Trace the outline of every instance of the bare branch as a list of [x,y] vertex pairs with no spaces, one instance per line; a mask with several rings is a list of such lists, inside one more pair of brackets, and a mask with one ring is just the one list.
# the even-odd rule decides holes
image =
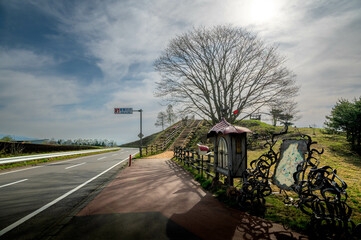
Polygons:
[[[156,96],[165,98],[170,102],[181,104],[184,111],[193,113],[211,119],[213,123],[218,122],[222,116],[221,110],[228,106],[227,120],[233,122],[241,113],[260,108],[274,101],[292,98],[297,94],[298,88],[295,84],[295,75],[284,66],[284,59],[277,54],[277,48],[273,46],[267,46],[253,34],[241,28],[236,28],[229,26],[217,26],[211,29],[199,28],[179,36],[170,41],[168,46],[154,64],[155,68],[161,75],[161,80],[157,83]],[[232,113],[236,108],[238,112],[236,116]]]

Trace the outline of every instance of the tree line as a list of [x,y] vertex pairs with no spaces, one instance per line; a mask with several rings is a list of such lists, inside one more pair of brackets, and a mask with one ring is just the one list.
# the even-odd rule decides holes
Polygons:
[[50,144],[72,145],[83,145],[92,146],[109,147],[113,147],[117,145],[115,141],[111,140],[105,140],[107,139],[102,140],[94,139],[84,139],[78,138],[80,139],[70,140],[65,140],[61,139],[57,140],[50,140],[49,143]]
[[[112,147],[117,146],[116,142],[112,140],[108,140],[104,139],[105,140],[91,139],[81,139],[81,138],[73,140],[69,139],[67,140],[61,139],[55,140],[54,138],[50,140],[45,140],[44,139],[43,144],[49,144],[68,145],[77,145],[82,146],[80,145],[91,146],[110,147]],[[8,142],[15,141],[11,136],[6,136],[1,139],[0,140]]]

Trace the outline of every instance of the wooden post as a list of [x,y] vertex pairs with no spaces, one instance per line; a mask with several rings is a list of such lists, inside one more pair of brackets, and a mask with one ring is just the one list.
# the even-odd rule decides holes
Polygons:
[[[207,164],[207,172],[210,173],[210,169],[211,159],[211,155],[208,155],[208,163],[210,164]],[[207,173],[207,178],[208,180],[209,176]]]
[[203,165],[204,157],[202,154],[201,159],[201,177],[203,180]]

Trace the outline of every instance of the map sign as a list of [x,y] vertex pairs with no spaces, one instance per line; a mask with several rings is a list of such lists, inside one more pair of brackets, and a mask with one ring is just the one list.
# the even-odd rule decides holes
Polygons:
[[295,181],[293,177],[294,174],[297,170],[297,166],[305,161],[305,154],[307,151],[307,143],[303,140],[284,140],[281,146],[280,153],[280,159],[276,167],[274,177],[274,181],[277,186],[282,189],[286,190],[290,190]]

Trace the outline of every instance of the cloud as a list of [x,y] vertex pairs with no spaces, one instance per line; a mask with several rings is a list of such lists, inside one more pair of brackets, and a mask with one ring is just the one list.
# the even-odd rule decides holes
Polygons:
[[55,77],[46,76],[46,77],[35,76],[30,74],[6,70],[2,70],[1,75],[0,82],[2,86],[0,90],[1,102],[4,103],[8,115],[15,118],[34,119],[42,118],[46,117],[51,119],[55,114],[55,109],[52,108],[60,103],[65,104],[71,104],[76,103],[80,100],[77,96],[78,87],[74,82]]
[[[287,58],[286,65],[296,73],[298,82],[301,86],[300,94],[297,98],[303,118],[296,125],[305,126],[315,123],[320,126],[337,100],[342,97],[350,99],[359,95],[360,90],[361,36],[360,28],[361,22],[360,3],[356,0],[339,3],[338,1],[288,1],[284,0],[250,1],[227,0],[223,1],[209,0],[186,0],[181,3],[167,0],[139,1],[123,0],[125,1],[28,1],[31,6],[29,14],[43,14],[52,21],[51,27],[57,28],[50,31],[47,26],[41,26],[47,29],[41,39],[47,43],[46,51],[39,45],[16,43],[12,46],[0,46],[0,97],[1,129],[8,129],[12,135],[26,131],[35,133],[45,137],[52,136],[66,138],[88,136],[103,136],[120,141],[135,140],[139,130],[139,116],[135,114],[128,116],[113,115],[112,108],[126,106],[144,109],[144,129],[150,134],[157,130],[154,125],[157,113],[164,108],[158,104],[160,100],[153,97],[154,83],[160,78],[151,65],[166,47],[170,39],[195,27],[202,26],[208,27],[220,24],[229,24],[246,28],[256,32],[268,43],[279,45],[279,52]],[[10,1],[13,11],[23,8],[22,1]],[[83,64],[83,68],[79,68],[79,62]]]
[[43,67],[55,64],[55,60],[50,56],[37,54],[32,51],[25,49],[9,49],[0,47],[0,69],[26,70],[34,70],[39,69]]

